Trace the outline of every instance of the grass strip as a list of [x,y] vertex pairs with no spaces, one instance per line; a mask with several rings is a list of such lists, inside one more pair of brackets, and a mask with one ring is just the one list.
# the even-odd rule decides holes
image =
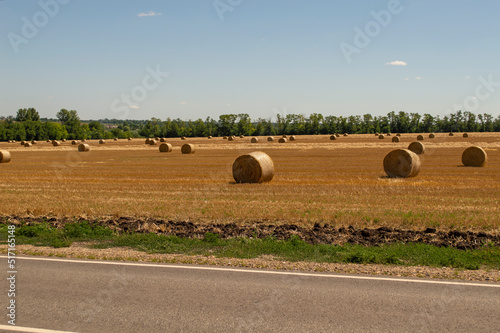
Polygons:
[[[298,237],[293,237],[287,240],[277,240],[272,237],[262,239],[242,238],[221,239],[218,234],[206,233],[203,239],[193,239],[162,235],[141,233],[117,234],[112,230],[106,227],[92,225],[85,221],[77,223],[67,224],[62,228],[55,228],[46,223],[42,223],[31,226],[24,225],[16,228],[16,244],[29,244],[37,246],[68,247],[75,241],[86,242],[92,242],[91,247],[101,249],[116,247],[127,247],[150,253],[160,253],[198,255],[212,255],[217,257],[238,258],[256,258],[263,255],[271,255],[280,260],[291,261],[305,261],[323,263],[385,264],[389,265],[447,267],[472,270],[483,269],[500,269],[500,247],[487,244],[477,249],[463,250],[447,247],[439,247],[423,244],[403,243],[386,244],[372,247],[350,244],[340,246],[336,245],[314,245],[304,242]],[[6,244],[8,236],[7,225],[0,225],[0,243]]]

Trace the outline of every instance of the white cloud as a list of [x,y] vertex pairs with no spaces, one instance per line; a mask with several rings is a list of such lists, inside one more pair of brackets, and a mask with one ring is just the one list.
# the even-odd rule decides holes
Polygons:
[[417,77],[414,79],[419,80],[423,79],[423,77]]
[[405,78],[406,81],[410,80],[410,78]]
[[138,17],[157,16],[161,16],[163,14],[161,13],[154,12],[152,11],[147,12],[149,13],[142,12],[138,14]]
[[407,64],[406,62],[398,60],[397,60],[395,61],[394,61],[386,63],[386,65],[399,66],[406,66]]
[[133,109],[138,109],[141,108],[137,105],[131,105],[130,108]]

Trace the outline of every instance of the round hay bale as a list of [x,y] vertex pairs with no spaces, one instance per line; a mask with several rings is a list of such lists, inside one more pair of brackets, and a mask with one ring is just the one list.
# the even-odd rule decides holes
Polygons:
[[49,139],[47,139],[46,142],[49,143],[52,141]]
[[398,143],[399,141],[400,143],[400,138],[396,136],[392,137],[392,142]]
[[159,151],[162,152],[172,152],[172,145],[168,143],[161,143],[159,147]]
[[233,136],[229,136],[228,139],[228,141],[234,141],[235,139],[235,137]]
[[287,138],[283,138],[283,137],[279,139],[279,143],[287,143],[288,141],[288,139]]
[[377,131],[375,134],[375,136],[379,136],[380,135]]
[[270,136],[267,138],[267,141],[274,141],[274,137]]
[[25,147],[31,147],[32,145],[32,143],[30,142],[26,142],[24,146]]
[[287,135],[282,135],[282,138],[287,138]]
[[181,153],[184,154],[194,154],[195,152],[195,146],[192,144],[184,144],[181,148]]
[[104,144],[107,142],[103,139],[101,139],[100,141],[99,139],[99,144]]
[[209,136],[206,138],[211,139],[212,139],[212,136]]
[[386,133],[386,136],[391,136],[393,134],[389,133]]
[[158,143],[158,141],[153,139],[151,139],[149,144],[152,145],[157,145]]
[[118,141],[118,138],[114,138],[114,141]]
[[82,143],[78,145],[78,151],[81,152],[86,152],[90,151],[90,146],[87,144]]
[[59,141],[54,141],[56,140],[52,141],[52,145],[55,147],[60,146],[61,145]]
[[180,138],[182,139],[180,140],[186,140],[186,137],[184,136]]
[[148,138],[145,140],[145,144],[149,145],[150,144],[150,140],[152,139]]
[[435,134],[434,133],[430,133],[429,136],[429,138],[433,139],[434,137],[435,139]]
[[11,155],[9,151],[4,150],[0,150],[0,163],[9,163],[11,160]]
[[396,136],[401,137],[401,133],[397,133]]
[[160,141],[160,138],[158,137],[155,138],[156,141]]
[[232,168],[234,180],[238,183],[258,183],[271,181],[274,175],[274,164],[271,158],[264,152],[258,151],[239,156],[235,161]]
[[86,142],[86,139],[82,139],[81,142]]
[[451,132],[450,131],[449,136],[454,136],[454,134],[455,133]]
[[258,143],[259,142],[258,138],[254,137],[251,139],[251,143]]
[[68,141],[65,139],[60,140],[63,142],[64,142]]
[[468,133],[463,133],[463,138],[468,138],[469,137]]
[[377,137],[380,139],[384,139],[386,137],[382,134],[381,134]]
[[227,136],[223,136],[223,139],[226,140],[229,138]]
[[129,136],[128,141],[132,141],[132,137],[131,139]]
[[21,146],[24,146],[26,143],[26,141],[22,140],[24,141],[21,141],[20,145],[21,143]]
[[336,140],[336,136],[335,135],[331,135],[330,138],[330,140]]
[[418,135],[417,138],[417,140],[421,141],[425,139],[424,138],[423,135]]
[[424,154],[425,152],[425,147],[423,144],[423,143],[416,141],[418,142],[413,142],[408,146],[408,150],[409,150],[415,153],[416,154]]
[[480,147],[476,146],[472,146],[466,149],[465,149],[462,155],[462,162],[465,166],[482,167],[487,163],[487,155],[485,151]]
[[33,144],[37,144],[37,141],[36,140],[32,140],[31,143]]
[[340,134],[339,133],[335,133],[336,138],[337,137],[340,137]]
[[292,141],[296,141],[296,137],[292,135],[292,136],[289,137],[289,140]]
[[398,149],[392,151],[386,155],[383,161],[384,170],[388,177],[395,178],[400,178],[413,177],[418,175],[420,171],[420,160],[418,156],[413,152],[407,149]]
[[348,136],[348,133],[344,133],[344,136]]
[[71,143],[73,144],[71,145],[76,145],[79,143],[75,140],[74,139]]
[[244,138],[244,135],[241,135],[238,137],[243,138]]

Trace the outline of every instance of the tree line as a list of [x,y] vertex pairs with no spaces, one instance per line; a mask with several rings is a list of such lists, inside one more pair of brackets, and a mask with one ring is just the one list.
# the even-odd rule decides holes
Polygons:
[[345,133],[353,134],[386,133],[473,132],[500,132],[500,115],[496,118],[488,114],[477,114],[467,111],[461,111],[441,117],[428,114],[409,113],[402,111],[397,112],[393,111],[384,116],[372,116],[371,114],[346,116],[324,116],[315,112],[308,117],[300,114],[277,115],[276,119],[259,118],[253,121],[248,114],[230,114],[220,115],[218,120],[211,118],[192,120],[172,119],[168,118],[164,121],[157,118],[146,120],[127,120],[109,119],[81,121],[76,110],[61,109],[56,115],[57,119],[42,119],[35,108],[18,109],[16,116],[0,117],[0,141],[17,140],[104,139],[136,137],[181,137],[222,136],[237,135],[254,136],[277,135],[303,135]]

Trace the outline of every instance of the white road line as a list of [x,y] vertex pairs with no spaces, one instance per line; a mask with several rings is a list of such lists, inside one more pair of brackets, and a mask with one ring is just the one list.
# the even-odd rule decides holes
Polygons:
[[7,330],[10,332],[17,332],[38,333],[75,333],[73,332],[64,331],[45,329],[25,327],[24,327],[9,325],[0,325],[0,330]]
[[[157,263],[159,264],[135,263],[124,262],[102,261],[79,260],[67,259],[48,258],[42,257],[27,257],[21,256],[16,258],[17,259],[40,261],[45,261],[64,262],[84,264],[96,264],[109,265],[128,266],[151,267],[159,268],[182,269],[201,270],[218,271],[261,274],[282,275],[333,278],[346,279],[369,280],[395,282],[449,285],[479,287],[500,288],[500,284],[489,284],[449,281],[409,279],[385,277],[329,274],[294,272],[275,271],[267,270],[243,269],[220,267],[194,266],[188,266],[165,264]],[[0,256],[0,258],[7,258],[7,256]]]

